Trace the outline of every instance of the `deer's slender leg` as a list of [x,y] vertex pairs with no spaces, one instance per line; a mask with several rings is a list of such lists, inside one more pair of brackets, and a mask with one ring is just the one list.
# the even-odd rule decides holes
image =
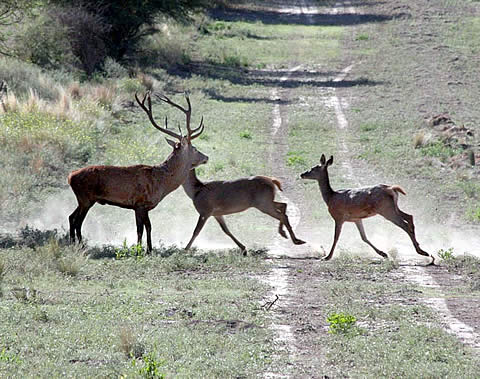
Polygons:
[[237,240],[229,230],[227,226],[223,217],[221,216],[215,216],[215,218],[221,227],[224,233],[228,235],[237,245],[244,253],[245,256],[246,249],[244,245],[238,240]]
[[200,215],[196,226],[193,234],[185,249],[186,250],[190,249],[190,248],[193,243],[195,239],[198,235],[199,234],[208,218],[208,215],[207,217]]
[[343,223],[344,222],[340,222],[336,221],[335,222],[334,240],[331,249],[329,253],[324,259],[325,260],[330,260],[332,256],[337,243],[340,235]]
[[[429,254],[420,248],[419,244],[416,239],[414,231],[413,217],[407,214],[406,218],[401,211],[397,213],[393,208],[385,208],[378,212],[388,220],[398,226],[406,232],[409,236],[415,248],[417,253],[423,256],[431,256],[432,260],[431,264],[434,264],[434,257]],[[411,224],[409,223],[411,220]]]
[[[285,203],[277,202],[275,203],[274,204],[278,211],[282,214],[286,214],[287,204]],[[281,236],[287,239],[288,237],[285,232],[283,228],[284,224],[280,221],[278,231]]]
[[388,258],[387,254],[378,249],[369,241],[367,237],[364,228],[363,223],[360,219],[359,221],[356,221],[355,223],[360,233],[362,240],[371,246],[375,251],[378,254],[385,258]]
[[291,238],[293,243],[297,245],[304,244],[306,241],[301,240],[296,237],[292,228],[290,224],[287,216],[285,213],[281,213],[278,209],[278,204],[280,204],[276,202],[272,202],[267,205],[258,205],[257,207],[260,211],[273,217],[279,221],[286,226]]

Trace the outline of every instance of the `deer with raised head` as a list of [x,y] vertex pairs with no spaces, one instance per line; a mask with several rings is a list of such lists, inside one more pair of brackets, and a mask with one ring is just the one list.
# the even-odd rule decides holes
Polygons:
[[230,237],[246,255],[246,248],[229,230],[222,216],[242,212],[249,208],[255,208],[268,215],[280,221],[278,231],[282,237],[288,238],[283,228],[285,225],[294,244],[298,245],[306,243],[296,237],[288,219],[286,212],[287,204],[274,201],[276,188],[282,190],[280,181],[274,178],[263,176],[257,176],[228,181],[219,181],[201,182],[196,175],[195,169],[192,169],[183,185],[185,192],[193,201],[195,207],[199,214],[199,218],[193,234],[185,249],[189,249],[202,229],[208,218],[212,216],[216,219],[224,233]]
[[156,207],[163,198],[183,184],[190,170],[195,167],[208,161],[208,157],[199,151],[190,143],[204,131],[203,116],[198,128],[191,129],[190,124],[192,107],[188,95],[186,95],[187,108],[178,105],[165,96],[159,96],[160,100],[182,111],[186,117],[187,136],[168,130],[167,119],[165,117],[165,128],[158,125],[153,116],[150,92],[147,92],[141,101],[135,93],[135,98],[138,104],[147,115],[152,125],[160,131],[176,139],[178,141],[166,140],[173,148],[172,152],[162,164],[151,166],[145,165],[123,166],[88,166],[70,173],[68,181],[78,201],[78,206],[69,217],[70,231],[70,240],[75,243],[75,237],[82,241],[81,226],[89,210],[96,202],[102,205],[107,204],[134,210],[137,230],[138,244],[142,241],[144,227],[147,235],[147,251],[152,251],[151,232],[151,224],[148,212]]
[[423,256],[429,256],[433,259],[430,264],[434,264],[434,257],[430,255],[420,248],[415,236],[413,217],[399,209],[397,203],[399,193],[405,195],[405,191],[398,185],[389,186],[381,184],[371,187],[334,191],[330,184],[328,172],[328,168],[333,162],[333,156],[327,161],[323,153],[320,160],[320,164],[314,167],[310,170],[301,174],[301,179],[310,179],[318,181],[323,199],[328,206],[328,210],[335,222],[335,228],[333,244],[329,253],[324,259],[329,260],[332,256],[341,232],[342,226],[344,222],[354,222],[358,229],[362,240],[372,247],[376,253],[387,259],[387,254],[377,248],[368,240],[363,226],[362,219],[379,214],[401,228],[408,234],[415,248],[417,253]]

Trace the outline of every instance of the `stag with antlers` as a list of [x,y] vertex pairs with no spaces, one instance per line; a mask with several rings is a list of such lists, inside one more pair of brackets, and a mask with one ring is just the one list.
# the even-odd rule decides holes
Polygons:
[[199,219],[193,234],[185,249],[189,249],[200,232],[209,217],[213,216],[217,221],[225,234],[229,236],[246,255],[246,247],[235,238],[228,228],[223,217],[225,215],[242,212],[252,207],[280,221],[278,231],[282,237],[288,238],[283,228],[285,225],[294,244],[298,245],[306,243],[296,237],[288,219],[286,212],[287,204],[274,201],[276,187],[282,191],[280,182],[274,178],[263,176],[257,176],[228,181],[212,181],[204,183],[198,179],[194,169],[190,172],[183,186],[186,193],[193,201],[195,207],[199,214]]
[[188,95],[186,95],[187,108],[180,106],[165,96],[157,97],[162,101],[182,111],[186,117],[187,136],[168,130],[167,118],[165,118],[165,128],[158,125],[154,120],[150,93],[148,91],[141,101],[135,93],[135,98],[138,104],[147,115],[152,125],[160,131],[176,139],[176,142],[167,139],[168,143],[173,147],[173,151],[161,165],[150,166],[146,165],[122,166],[88,166],[70,173],[68,181],[78,201],[78,206],[69,217],[70,231],[70,240],[75,243],[75,236],[80,242],[82,238],[81,230],[82,224],[90,208],[96,203],[113,205],[135,211],[138,243],[141,244],[144,227],[147,235],[147,251],[152,251],[151,232],[151,225],[148,212],[156,207],[163,198],[182,185],[191,169],[207,162],[208,157],[199,151],[190,143],[204,131],[203,116],[198,128],[191,129],[190,124],[192,107]]
[[358,229],[362,240],[372,247],[376,253],[387,259],[387,254],[377,248],[368,240],[363,226],[362,219],[379,214],[405,231],[409,236],[415,248],[417,253],[423,256],[429,256],[433,259],[430,264],[434,264],[434,257],[430,255],[420,248],[415,236],[413,217],[399,209],[397,204],[399,192],[405,196],[405,192],[400,186],[396,185],[390,186],[381,184],[371,187],[356,189],[347,189],[335,191],[331,188],[327,169],[333,162],[333,156],[327,161],[323,153],[320,160],[320,164],[314,167],[310,170],[301,174],[301,179],[310,179],[318,181],[323,199],[328,206],[328,210],[335,222],[335,231],[333,244],[329,253],[325,258],[325,261],[331,259],[341,232],[342,226],[344,222],[354,222]]

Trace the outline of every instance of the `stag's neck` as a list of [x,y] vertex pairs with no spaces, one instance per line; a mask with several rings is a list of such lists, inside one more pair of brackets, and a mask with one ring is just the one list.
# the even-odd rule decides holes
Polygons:
[[327,204],[335,192],[332,188],[330,184],[328,173],[329,172],[326,172],[324,177],[320,180],[318,180],[318,182],[322,196],[322,197]]
[[188,174],[191,167],[191,163],[190,160],[186,159],[179,154],[175,154],[173,151],[170,156],[159,166],[156,166],[160,169],[159,172],[159,179],[164,187],[166,193],[171,192],[176,189],[183,184]]
[[196,175],[195,169],[193,169],[188,172],[187,178],[183,184],[183,187],[188,197],[189,197],[193,200],[201,189],[203,188],[204,184],[200,181]]

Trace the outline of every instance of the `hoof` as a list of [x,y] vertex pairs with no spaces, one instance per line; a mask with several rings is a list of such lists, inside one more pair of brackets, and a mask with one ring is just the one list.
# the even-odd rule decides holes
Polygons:
[[434,266],[435,264],[435,258],[432,256],[431,255],[432,261],[428,264],[426,265],[428,266]]
[[297,239],[292,242],[296,245],[301,245],[306,243],[306,241],[301,240]]

